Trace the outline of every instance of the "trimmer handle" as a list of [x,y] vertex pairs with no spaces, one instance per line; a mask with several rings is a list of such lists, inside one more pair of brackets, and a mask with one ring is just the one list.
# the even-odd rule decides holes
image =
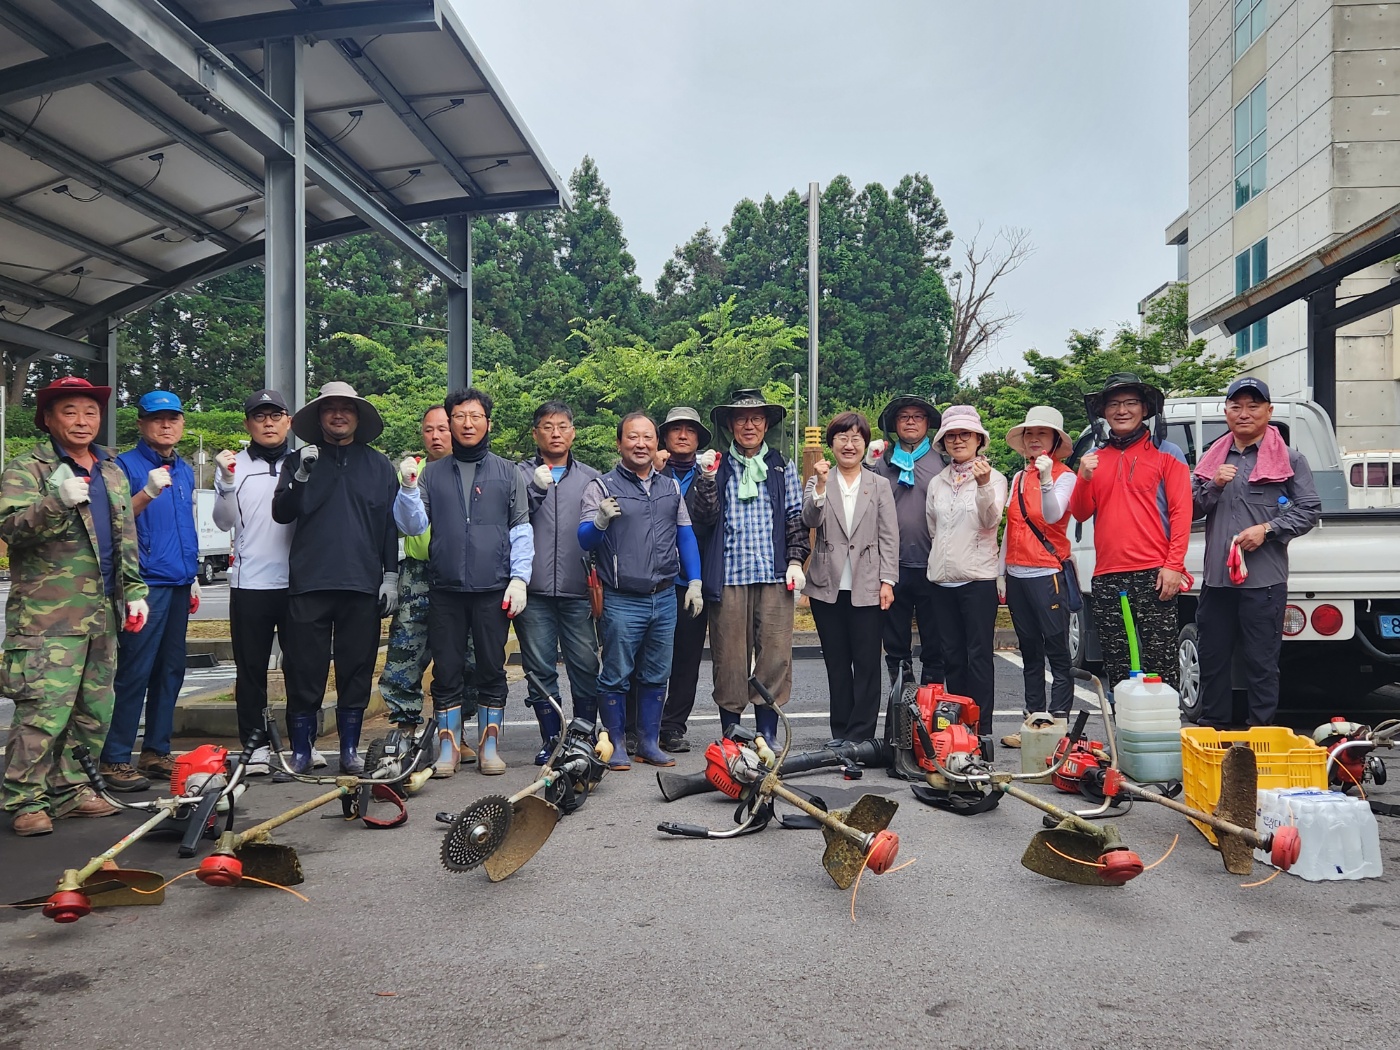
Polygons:
[[755,675],[751,675],[748,680],[749,685],[759,696],[763,700],[764,704],[771,707],[775,706],[774,699],[770,692]]
[[255,728],[249,733],[248,740],[240,755],[236,758],[233,769],[236,770],[247,765],[251,762],[253,754],[259,747],[263,746],[267,739],[267,733],[261,728]]
[[685,837],[709,838],[711,834],[711,829],[698,825],[669,822],[658,823],[658,831],[668,834]]
[[79,764],[95,791],[100,795],[106,795],[107,787],[97,764],[93,760],[90,752],[84,745],[74,745],[71,749],[72,756]]
[[1083,737],[1089,716],[1088,710],[1081,710],[1078,715],[1068,735],[1069,743],[1071,747]]

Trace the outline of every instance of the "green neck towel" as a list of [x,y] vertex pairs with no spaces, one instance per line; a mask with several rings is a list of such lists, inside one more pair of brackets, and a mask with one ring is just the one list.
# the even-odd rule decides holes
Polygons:
[[753,458],[746,457],[733,441],[730,448],[730,454],[741,468],[739,479],[738,498],[742,501],[756,499],[760,487],[766,480],[768,469],[764,460],[766,448],[761,448]]

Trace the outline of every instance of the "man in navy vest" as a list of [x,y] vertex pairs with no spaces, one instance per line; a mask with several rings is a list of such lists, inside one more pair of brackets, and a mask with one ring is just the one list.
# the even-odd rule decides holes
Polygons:
[[[720,709],[722,727],[737,724],[750,699],[749,668],[780,706],[790,697],[794,593],[806,586],[802,567],[810,553],[810,534],[801,521],[802,483],[795,464],[764,443],[769,429],[783,421],[786,408],[765,402],[759,389],[736,390],[730,404],[715,407],[710,414],[718,432],[728,431],[733,438],[718,470],[719,519],[708,542],[703,562],[704,597],[708,605],[715,702]],[[776,744],[777,713],[756,703],[756,724],[765,737]]]
[[[659,766],[676,764],[658,745],[666,686],[671,673],[677,618],[674,582],[678,576],[688,581],[683,603],[689,616],[697,616],[703,608],[699,551],[684,498],[676,479],[656,472],[657,428],[644,412],[624,416],[616,431],[621,464],[585,487],[577,536],[583,549],[596,552],[599,574],[604,586],[602,669],[598,679],[600,718],[614,742],[624,739],[627,691],[634,678],[638,686],[637,760]],[[615,746],[609,768],[630,769],[625,748]]]
[[[175,704],[184,678],[188,616],[199,607],[198,542],[194,505],[195,476],[191,467],[174,449],[185,433],[182,402],[174,393],[156,390],[143,395],[138,402],[138,426],[141,436],[136,447],[115,459],[129,480],[136,523],[141,575],[149,587],[149,619],[142,632],[121,632],[114,689],[115,704],[111,727],[101,753],[100,769],[110,788],[134,792],[149,787],[148,777],[169,779],[175,765],[170,754]],[[142,751],[134,769],[131,760],[143,708],[146,716]]]
[[441,732],[437,772],[440,777],[455,762],[449,738],[461,732],[466,643],[469,634],[475,654],[474,682],[478,695],[478,770],[485,775],[503,774],[507,766],[497,753],[507,695],[505,647],[510,620],[524,610],[535,551],[525,479],[510,462],[490,452],[492,398],[473,387],[451,393],[445,401],[452,441],[452,454],[425,466],[420,477],[401,469],[401,486],[393,508],[398,527],[408,536],[420,535],[432,525],[428,556],[429,580],[428,642],[434,665],[433,702]]

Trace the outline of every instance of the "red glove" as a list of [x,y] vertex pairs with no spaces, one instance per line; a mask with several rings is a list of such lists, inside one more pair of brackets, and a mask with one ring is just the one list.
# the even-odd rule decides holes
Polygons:
[[1238,538],[1234,537],[1231,542],[1227,555],[1226,564],[1232,584],[1240,585],[1248,578],[1248,570],[1245,564],[1243,553],[1238,546]]

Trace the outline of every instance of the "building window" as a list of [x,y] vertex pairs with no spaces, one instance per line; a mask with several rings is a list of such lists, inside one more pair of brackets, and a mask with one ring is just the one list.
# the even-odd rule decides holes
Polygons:
[[1267,14],[1267,0],[1234,0],[1234,57],[1237,62],[1249,46],[1263,33]]
[[1239,208],[1264,190],[1266,179],[1266,156],[1267,102],[1266,81],[1261,81],[1235,109],[1235,208]]
[[[1267,249],[1267,237],[1235,256],[1236,276],[1236,293],[1241,294],[1265,279],[1268,272]],[[1268,340],[1267,318],[1262,318],[1236,334],[1236,357],[1242,357],[1265,346]]]

